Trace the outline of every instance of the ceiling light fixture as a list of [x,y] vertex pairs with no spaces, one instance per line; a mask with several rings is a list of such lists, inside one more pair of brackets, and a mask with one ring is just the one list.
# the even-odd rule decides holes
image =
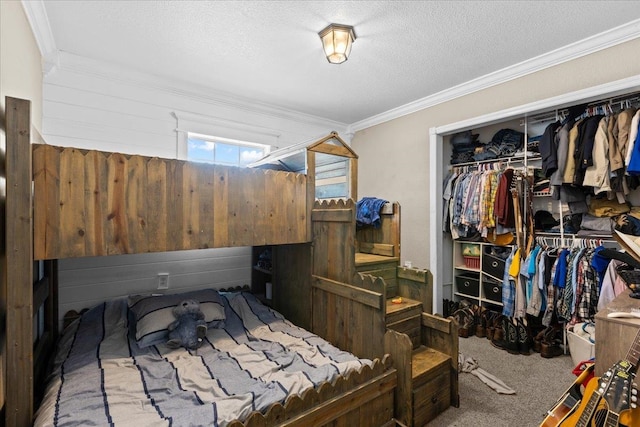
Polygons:
[[318,33],[322,41],[324,51],[328,61],[334,64],[339,64],[346,61],[351,51],[352,44],[356,38],[354,30],[352,26],[337,24],[332,23]]

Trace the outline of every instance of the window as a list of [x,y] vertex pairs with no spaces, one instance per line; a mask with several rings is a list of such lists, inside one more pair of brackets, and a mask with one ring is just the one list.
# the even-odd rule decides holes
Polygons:
[[189,133],[187,141],[187,159],[193,161],[219,164],[233,166],[245,166],[262,158],[270,152],[270,146],[267,145],[214,137],[198,134]]

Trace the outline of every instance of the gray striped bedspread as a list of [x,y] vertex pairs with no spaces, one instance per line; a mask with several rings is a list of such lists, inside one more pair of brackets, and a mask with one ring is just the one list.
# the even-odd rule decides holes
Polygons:
[[184,349],[171,350],[163,344],[140,349],[129,330],[127,299],[119,299],[103,303],[86,312],[79,321],[65,331],[60,341],[44,400],[37,412],[35,426],[224,426],[234,419],[244,420],[253,410],[264,411],[274,402],[283,403],[288,395],[297,394],[371,362],[340,350],[313,334],[294,325],[247,293],[223,293],[226,318],[224,329],[210,328],[202,347],[195,352]]

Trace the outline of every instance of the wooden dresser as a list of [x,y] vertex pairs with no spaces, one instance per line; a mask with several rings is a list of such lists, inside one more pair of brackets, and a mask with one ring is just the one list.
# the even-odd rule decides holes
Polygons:
[[640,327],[640,319],[636,318],[611,318],[607,317],[608,313],[615,311],[629,311],[633,308],[640,309],[640,299],[636,299],[629,297],[630,290],[626,290],[607,305],[605,309],[599,311],[595,317],[596,328],[595,341],[595,375],[600,376],[609,368],[622,359],[624,359],[632,345]]

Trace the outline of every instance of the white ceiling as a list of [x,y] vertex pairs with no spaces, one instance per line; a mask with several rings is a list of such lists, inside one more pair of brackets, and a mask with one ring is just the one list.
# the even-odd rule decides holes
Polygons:
[[[201,86],[218,93],[349,124],[360,121],[577,42],[640,18],[638,1],[147,1],[49,1],[44,2],[55,49],[175,80],[177,86],[182,82]],[[329,64],[323,55],[318,32],[330,22],[353,25],[357,36],[349,61],[339,65]]]

